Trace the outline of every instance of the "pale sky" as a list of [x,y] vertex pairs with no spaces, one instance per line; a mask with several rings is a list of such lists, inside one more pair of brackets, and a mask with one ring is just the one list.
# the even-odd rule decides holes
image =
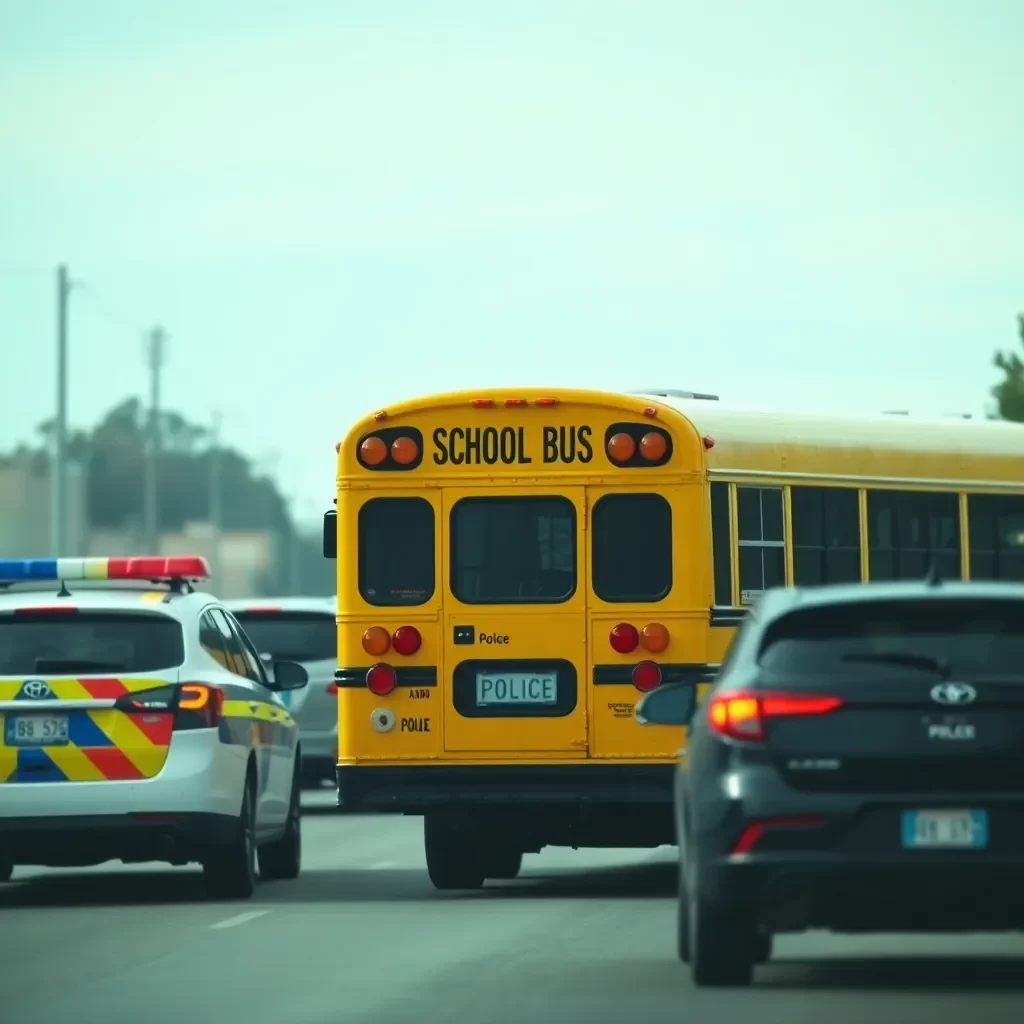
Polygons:
[[55,406],[54,266],[64,260],[82,286],[72,295],[70,421],[86,426],[127,394],[146,390],[140,331],[158,321],[172,336],[163,387],[166,405],[202,422],[222,408],[226,441],[272,462],[299,517],[315,519],[333,498],[334,444],[354,418],[398,398],[449,388],[524,384],[705,389],[747,404],[980,412],[988,403],[993,349],[1015,345],[1015,313],[1024,310],[1024,3],[1014,0],[786,0],[461,3],[426,0],[185,0],[159,5],[153,0],[0,0],[0,449],[27,438]]

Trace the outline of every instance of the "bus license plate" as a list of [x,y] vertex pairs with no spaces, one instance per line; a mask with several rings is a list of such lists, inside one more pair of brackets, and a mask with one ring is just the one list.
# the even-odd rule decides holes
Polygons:
[[508,673],[477,673],[476,682],[476,702],[478,707],[520,705],[553,705],[557,703],[557,675],[553,673],[506,672]]
[[26,747],[33,747],[55,745],[66,745],[69,741],[69,719],[67,715],[39,714],[7,714],[5,725],[5,742],[7,746]]
[[967,810],[938,810],[903,811],[902,822],[902,838],[904,848],[959,849],[982,849],[988,846],[988,825],[986,812]]

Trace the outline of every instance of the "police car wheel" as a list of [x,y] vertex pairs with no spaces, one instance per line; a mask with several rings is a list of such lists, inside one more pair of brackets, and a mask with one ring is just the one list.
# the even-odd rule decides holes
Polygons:
[[469,890],[481,888],[485,879],[485,871],[479,835],[473,830],[461,830],[439,816],[427,814],[424,821],[424,837],[428,876],[437,890]]
[[7,882],[11,879],[13,872],[14,865],[12,861],[0,858],[0,883]]
[[506,880],[514,879],[519,875],[522,865],[523,853],[513,848],[505,848],[492,851],[486,859],[485,873],[487,879]]
[[255,794],[252,776],[247,779],[239,818],[231,844],[224,848],[210,850],[203,865],[204,875],[208,896],[217,899],[247,899],[253,895],[256,879],[255,808]]
[[301,866],[301,779],[298,767],[294,771],[288,818],[284,834],[282,838],[259,848],[258,857],[260,875],[263,880],[291,880],[299,877]]
[[693,982],[699,987],[741,987],[751,985],[753,973],[756,934],[752,918],[739,911],[718,906],[713,902],[690,893],[688,898],[689,920],[690,969]]

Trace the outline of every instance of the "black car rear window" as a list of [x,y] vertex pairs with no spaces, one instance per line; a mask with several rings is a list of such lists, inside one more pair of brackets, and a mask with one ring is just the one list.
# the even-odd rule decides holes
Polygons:
[[237,611],[233,614],[259,653],[272,655],[274,661],[290,660],[302,662],[335,659],[337,645],[336,623],[333,615],[321,613],[277,612],[243,612]]
[[176,619],[158,614],[79,612],[66,614],[43,612],[0,615],[0,675],[43,675],[148,672],[179,667],[184,661],[183,627]]
[[884,666],[886,673],[905,672],[961,673],[1024,676],[1024,601],[940,599],[860,602],[792,611],[770,626],[762,640],[758,659],[762,668],[775,676],[786,673],[804,676],[842,671],[844,675],[869,665]]

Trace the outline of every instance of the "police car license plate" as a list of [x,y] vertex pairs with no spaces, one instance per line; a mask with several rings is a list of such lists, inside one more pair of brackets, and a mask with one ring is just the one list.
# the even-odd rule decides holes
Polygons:
[[986,812],[973,810],[920,810],[916,811],[904,811],[902,817],[902,840],[904,848],[984,849],[988,844],[988,822]]
[[7,714],[5,722],[5,742],[7,746],[22,746],[26,747],[56,745],[66,745],[69,741],[69,719],[67,715],[43,714]]
[[500,705],[553,705],[557,703],[557,674],[551,673],[506,672],[508,673],[476,673],[476,702],[478,707],[484,707]]

